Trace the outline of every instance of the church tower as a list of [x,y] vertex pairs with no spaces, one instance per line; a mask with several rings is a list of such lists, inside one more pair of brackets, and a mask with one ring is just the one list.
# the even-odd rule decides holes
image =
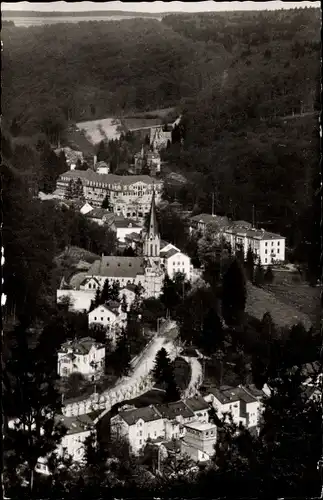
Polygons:
[[155,196],[155,192],[153,188],[150,212],[149,215],[149,226],[145,236],[143,248],[143,253],[144,257],[150,258],[151,257],[155,257],[159,258],[160,252],[160,236],[158,231],[158,227],[156,213]]

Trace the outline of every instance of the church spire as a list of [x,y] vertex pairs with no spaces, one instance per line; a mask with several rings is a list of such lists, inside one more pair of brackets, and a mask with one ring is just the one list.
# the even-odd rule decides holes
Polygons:
[[158,234],[158,228],[156,212],[155,195],[155,190],[153,186],[153,190],[151,204],[149,218],[148,237],[150,238],[154,238],[159,235]]

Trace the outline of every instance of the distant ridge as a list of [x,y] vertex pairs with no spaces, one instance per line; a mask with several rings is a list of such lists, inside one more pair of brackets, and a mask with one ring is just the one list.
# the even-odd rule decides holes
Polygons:
[[164,16],[168,14],[164,13],[152,13],[124,11],[92,11],[70,12],[63,12],[53,11],[49,12],[29,11],[9,11],[4,10],[2,13],[2,18],[12,18],[23,17],[27,18],[40,17],[44,18],[57,17],[115,17],[113,16],[127,17],[131,16],[134,17],[141,17],[154,18]]

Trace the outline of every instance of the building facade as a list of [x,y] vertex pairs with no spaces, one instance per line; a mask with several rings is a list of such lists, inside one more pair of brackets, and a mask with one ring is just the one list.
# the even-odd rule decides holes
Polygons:
[[186,455],[193,460],[199,462],[208,461],[215,454],[215,446],[217,438],[217,429],[215,425],[210,423],[193,422],[185,425],[186,433],[185,431],[185,436],[181,442],[181,451],[183,455]]
[[80,373],[86,377],[94,380],[102,375],[104,371],[105,361],[105,346],[95,341],[91,337],[86,337],[77,341],[69,341],[63,344],[58,352],[58,374],[62,377],[67,377],[74,373]]
[[71,179],[75,181],[80,179],[82,183],[85,200],[94,207],[101,207],[103,200],[107,197],[109,201],[110,209],[115,214],[130,218],[142,218],[148,213],[153,192],[154,191],[158,202],[161,198],[163,184],[161,180],[155,179],[147,175],[136,175],[120,176],[113,174],[100,174],[89,169],[86,171],[68,171],[60,175],[57,181],[56,192],[63,199]]

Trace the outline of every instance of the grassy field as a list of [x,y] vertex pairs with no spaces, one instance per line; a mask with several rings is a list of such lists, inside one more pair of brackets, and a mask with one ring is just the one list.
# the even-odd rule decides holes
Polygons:
[[281,295],[279,298],[277,294],[265,289],[256,287],[248,283],[247,286],[247,297],[246,312],[260,320],[266,312],[270,313],[275,323],[278,327],[288,327],[299,322],[302,322],[306,328],[310,328],[312,324],[309,315],[303,312],[292,303],[289,298],[292,292],[293,286],[288,287],[283,294],[284,302]]

